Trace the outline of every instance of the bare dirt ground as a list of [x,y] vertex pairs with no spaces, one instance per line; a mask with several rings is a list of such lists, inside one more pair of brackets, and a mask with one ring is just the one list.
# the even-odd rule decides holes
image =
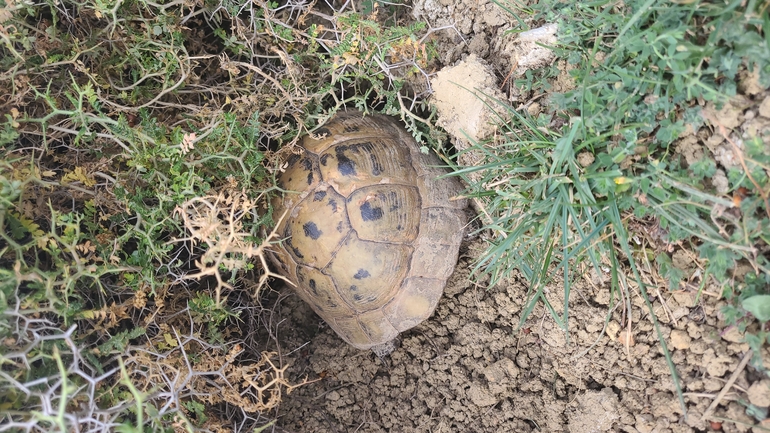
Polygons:
[[[741,364],[749,348],[736,328],[726,328],[720,318],[721,288],[708,284],[696,302],[697,284],[686,284],[673,293],[654,269],[643,269],[657,317],[681,378],[688,415],[682,413],[671,376],[647,310],[637,288],[630,284],[631,300],[611,302],[608,282],[588,269],[570,293],[569,335],[561,331],[541,305],[521,329],[517,329],[528,290],[524,278],[513,278],[492,288],[470,280],[470,269],[485,247],[482,238],[464,244],[461,258],[443,298],[431,319],[402,335],[401,346],[385,360],[347,345],[294,295],[280,306],[285,330],[292,330],[284,344],[289,354],[291,375],[297,383],[306,377],[320,380],[295,389],[280,405],[278,425],[291,432],[610,432],[746,432],[757,422],[746,414],[745,401],[760,407],[770,407],[770,383],[750,365]],[[494,77],[490,83],[486,77],[476,82],[498,92],[515,106],[520,104],[531,110],[547,110],[547,98],[539,99],[534,109],[532,95],[520,94],[502,83],[506,77],[553,60],[534,52],[536,45],[503,34],[513,25],[511,18],[488,1],[423,0],[414,6],[413,15],[438,27],[454,23],[457,31],[443,31],[439,40],[441,66],[453,66],[473,53]],[[770,128],[770,97],[745,77],[741,102],[718,115],[736,133]],[[646,243],[658,254],[669,254],[690,282],[700,279],[698,255],[684,246],[656,246],[655,226],[640,224],[634,230],[636,243]],[[708,151],[723,167],[732,163],[722,150],[723,143],[705,128],[685,136],[676,149],[687,159]],[[563,287],[549,286],[549,300],[559,312],[563,309]],[[554,92],[570,86],[566,73],[552,81]],[[733,421],[708,421],[701,419],[716,399],[713,415]],[[725,394],[718,396],[734,373],[736,378]],[[770,349],[761,353],[765,366],[770,365]],[[457,107],[471,102],[458,99]],[[451,132],[451,121],[443,126]]]
[[[297,376],[323,379],[297,389],[283,399],[279,424],[295,432],[581,432],[674,432],[715,431],[715,425],[700,419],[748,350],[735,330],[720,331],[717,297],[709,294],[694,304],[695,293],[660,291],[655,306],[685,390],[688,415],[685,421],[673,388],[672,379],[639,292],[632,299],[630,341],[626,336],[622,307],[615,308],[605,328],[610,301],[608,288],[586,278],[571,291],[570,341],[541,307],[519,332],[515,332],[528,288],[522,279],[513,279],[491,288],[469,284],[469,267],[484,245],[477,241],[467,246],[449,286],[432,319],[403,335],[400,347],[383,362],[372,353],[356,350],[343,342],[296,298],[289,298],[282,311],[294,321],[313,323],[319,333],[304,336],[309,343],[295,357],[291,368]],[[743,398],[759,375],[747,366],[715,410],[715,415],[753,425],[743,406],[734,400]],[[550,287],[549,300],[557,310],[563,306],[562,287]],[[724,422],[721,431],[747,431],[746,426]]]

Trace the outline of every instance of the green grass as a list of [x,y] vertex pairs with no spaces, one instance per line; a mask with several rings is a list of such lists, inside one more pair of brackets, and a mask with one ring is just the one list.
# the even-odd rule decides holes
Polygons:
[[[674,150],[674,143],[690,127],[696,130],[707,122],[728,141],[732,140],[711,113],[736,94],[740,81],[752,70],[762,88],[770,88],[770,18],[767,2],[668,2],[649,0],[623,2],[540,2],[527,12],[531,21],[557,22],[561,41],[553,50],[574,68],[569,72],[575,83],[574,90],[548,96],[556,110],[532,119],[500,103],[506,115],[497,120],[502,138],[473,145],[468,151],[484,156],[484,164],[459,171],[462,176],[476,171],[481,178],[470,190],[489,214],[484,228],[496,235],[476,267],[477,273],[490,274],[492,285],[517,271],[525,275],[530,287],[520,327],[540,302],[564,331],[568,330],[569,306],[557,312],[544,296],[544,288],[556,279],[564,281],[564,298],[568,300],[573,283],[589,268],[608,279],[613,302],[629,302],[629,283],[639,288],[651,312],[652,306],[639,270],[640,262],[651,262],[673,290],[683,290],[682,272],[671,265],[670,250],[629,241],[635,234],[630,221],[645,222],[665,233],[663,243],[696,250],[704,267],[697,295],[711,281],[723,289],[722,295],[733,302],[724,312],[728,325],[738,324],[755,352],[770,341],[766,328],[770,271],[770,210],[768,206],[770,159],[766,145],[770,137],[744,137],[739,166],[725,168],[729,186],[727,194],[719,194],[710,180],[718,168],[712,155],[689,166]],[[549,88],[546,80],[551,70],[523,77],[516,84],[526,92]],[[684,410],[684,403],[674,366],[656,322],[659,340],[672,374]],[[748,264],[752,270],[742,279],[733,278],[732,271],[740,264]],[[553,114],[564,119],[562,128],[550,128]],[[733,197],[739,194],[743,198],[736,207]]]

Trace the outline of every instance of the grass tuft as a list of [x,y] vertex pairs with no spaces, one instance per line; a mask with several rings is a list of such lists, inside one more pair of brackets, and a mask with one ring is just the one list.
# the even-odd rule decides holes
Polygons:
[[[553,111],[531,118],[498,101],[505,114],[497,118],[499,135],[466,150],[484,158],[481,165],[460,170],[459,175],[478,173],[469,190],[486,217],[484,229],[496,234],[475,268],[477,273],[491,275],[491,285],[520,272],[530,285],[520,327],[540,302],[562,330],[568,331],[569,310],[567,303],[572,285],[588,271],[607,282],[611,294],[611,311],[616,301],[630,309],[630,288],[644,297],[684,411],[685,407],[677,374],[652,305],[652,281],[640,273],[639,264],[654,262],[671,290],[700,291],[708,285],[720,286],[732,305],[725,311],[728,324],[739,323],[754,350],[770,342],[770,335],[755,319],[762,321],[768,286],[760,287],[770,274],[770,205],[770,160],[766,150],[767,135],[741,134],[737,124],[725,125],[717,112],[734,103],[737,93],[770,88],[770,39],[766,32],[769,10],[763,2],[710,3],[645,1],[579,3],[544,1],[524,11],[534,19],[559,24],[559,45],[552,48],[566,63],[575,88],[548,96]],[[734,157],[734,165],[705,155],[700,161],[687,161],[678,152],[678,142],[709,126]],[[684,247],[697,252],[704,272],[685,281],[683,273],[672,264],[671,253]],[[524,95],[546,88],[550,70],[542,70],[515,81]],[[564,281],[565,309],[557,312],[544,295],[557,276]],[[720,192],[712,179],[719,169],[729,186]],[[746,263],[752,269],[742,278],[735,278],[735,270]],[[651,243],[637,241],[653,233]],[[631,271],[630,281],[623,278],[625,268]],[[532,82],[538,74],[543,83]]]

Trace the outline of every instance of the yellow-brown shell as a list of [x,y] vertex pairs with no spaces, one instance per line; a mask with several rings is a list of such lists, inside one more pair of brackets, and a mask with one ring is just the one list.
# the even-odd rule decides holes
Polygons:
[[359,111],[347,111],[338,115],[302,142],[304,154],[292,156],[278,180],[279,186],[287,192],[282,199],[275,201],[273,215],[276,220],[289,209],[277,232],[283,240],[275,249],[274,260],[279,266],[279,272],[295,283],[298,295],[346,341],[357,348],[366,349],[388,343],[400,333],[420,323],[431,315],[455,266],[466,220],[464,200],[449,200],[463,189],[456,178],[437,178],[446,173],[435,154],[422,154],[414,138],[390,117],[379,115],[365,116]]

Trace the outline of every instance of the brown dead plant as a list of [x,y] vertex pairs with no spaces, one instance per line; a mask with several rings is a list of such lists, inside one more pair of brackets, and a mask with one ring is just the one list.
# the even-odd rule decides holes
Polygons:
[[[212,406],[222,403],[230,403],[246,412],[259,413],[275,408],[281,401],[283,394],[307,383],[307,380],[295,385],[290,384],[285,375],[288,365],[279,368],[274,362],[277,353],[262,351],[256,360],[247,361],[244,357],[245,351],[240,344],[235,344],[226,353],[223,346],[210,345],[193,334],[184,336],[174,331],[174,335],[160,334],[141,347],[133,347],[124,362],[131,380],[141,392],[150,393],[154,401],[161,405],[172,405],[185,408],[183,402],[192,400]],[[157,350],[164,346],[166,350]]]
[[[278,236],[275,228],[257,247],[249,240],[250,234],[244,228],[243,222],[245,218],[256,218],[256,200],[252,200],[242,191],[228,191],[212,195],[190,199],[176,208],[175,213],[181,215],[185,227],[190,234],[187,238],[174,240],[189,242],[194,246],[200,243],[205,244],[206,248],[205,252],[195,264],[199,271],[185,276],[186,279],[199,279],[213,275],[217,282],[216,291],[216,305],[220,306],[222,289],[232,290],[234,288],[222,278],[221,269],[232,271],[246,268],[248,261],[256,257],[260,262],[262,273],[257,288],[257,293],[266,284],[269,278],[273,277],[281,279],[292,285],[292,283],[282,276],[271,271],[267,263],[266,251]],[[277,228],[284,216],[283,214],[277,223]]]

